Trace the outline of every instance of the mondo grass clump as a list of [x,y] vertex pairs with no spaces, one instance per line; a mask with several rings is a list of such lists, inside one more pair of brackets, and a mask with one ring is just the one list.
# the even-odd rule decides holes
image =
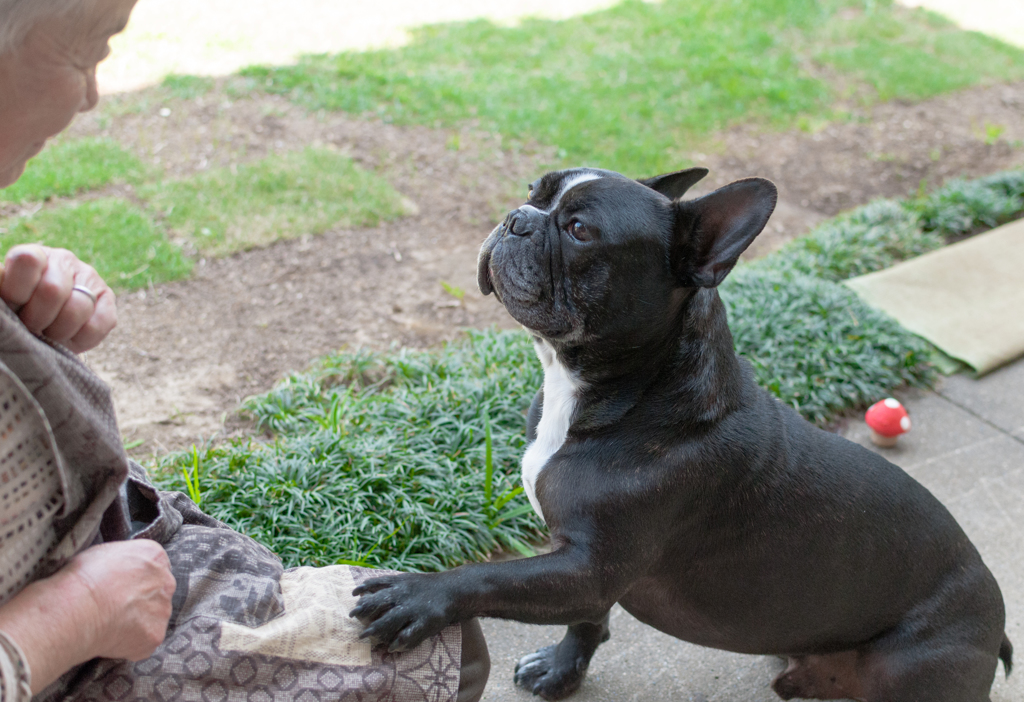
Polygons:
[[904,200],[878,200],[827,221],[808,234],[793,241],[753,265],[777,271],[785,271],[837,281],[873,272],[936,249],[960,237],[1003,224],[1024,214],[1024,168],[998,173],[971,181],[955,179],[931,193]]
[[953,180],[915,204],[924,230],[940,232],[948,236],[968,235],[980,228],[990,228],[1019,217],[1024,209],[1024,169],[1003,172],[971,181],[960,179]]
[[930,346],[901,327],[895,320],[863,303],[853,291],[830,281],[791,272],[744,265],[724,282],[720,291],[726,305],[737,353],[752,364],[757,382],[811,421],[824,426],[844,410],[864,405],[889,393],[892,389],[904,385],[929,386],[936,374],[929,362]]
[[1004,223],[1024,214],[1024,170],[1013,170],[970,181],[953,180],[932,193],[905,200],[879,200],[836,217],[763,259],[740,267],[720,288],[729,312],[736,350],[753,364],[758,382],[812,421],[825,425],[841,412],[870,403],[902,385],[929,386],[937,375],[930,363],[935,349],[882,313],[866,305],[840,281],[876,271],[936,249],[964,235]]
[[779,251],[754,264],[758,267],[837,281],[883,269],[901,261],[943,247],[943,237],[936,231],[925,232],[921,227],[919,215],[897,200],[878,200],[821,224],[807,235],[791,242]]
[[153,472],[162,488],[188,491],[209,514],[266,545],[289,566],[345,563],[414,571],[436,571],[483,558],[498,548],[530,554],[529,542],[539,539],[541,525],[519,487],[519,461],[525,446],[525,413],[543,375],[529,339],[519,331],[469,332],[465,340],[431,351],[355,352],[326,357],[313,371],[293,376],[268,393],[249,399],[244,406],[259,426],[274,434],[271,440],[252,439],[163,457]]

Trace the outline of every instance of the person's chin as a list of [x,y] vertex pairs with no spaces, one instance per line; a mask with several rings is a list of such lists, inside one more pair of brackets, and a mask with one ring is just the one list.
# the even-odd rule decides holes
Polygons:
[[46,140],[44,139],[31,145],[22,155],[20,159],[8,164],[0,164],[0,188],[8,187],[18,180],[25,170],[28,161],[36,156],[45,148]]
[[5,188],[15,183],[25,170],[26,160],[21,162],[7,166],[0,166],[0,188]]

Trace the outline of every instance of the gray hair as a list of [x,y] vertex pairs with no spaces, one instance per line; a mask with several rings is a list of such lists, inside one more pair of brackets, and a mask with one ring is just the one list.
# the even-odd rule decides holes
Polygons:
[[82,4],[83,0],[0,0],[0,56],[16,47],[31,29],[35,23],[43,17],[61,15],[72,11]]

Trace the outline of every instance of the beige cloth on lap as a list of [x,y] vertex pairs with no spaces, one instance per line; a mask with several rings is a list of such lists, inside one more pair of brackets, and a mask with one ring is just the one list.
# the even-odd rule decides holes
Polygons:
[[982,375],[1024,354],[1024,219],[997,228],[967,240],[896,265],[888,269],[851,279],[844,282],[870,305],[887,313],[907,329],[927,339],[948,355],[966,362]]

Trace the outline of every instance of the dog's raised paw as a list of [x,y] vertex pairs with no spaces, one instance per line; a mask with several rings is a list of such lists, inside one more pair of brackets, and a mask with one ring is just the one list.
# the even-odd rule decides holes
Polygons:
[[550,645],[524,657],[516,664],[514,674],[514,684],[546,700],[562,700],[577,690],[585,677],[588,662],[574,655],[559,655],[559,645]]

